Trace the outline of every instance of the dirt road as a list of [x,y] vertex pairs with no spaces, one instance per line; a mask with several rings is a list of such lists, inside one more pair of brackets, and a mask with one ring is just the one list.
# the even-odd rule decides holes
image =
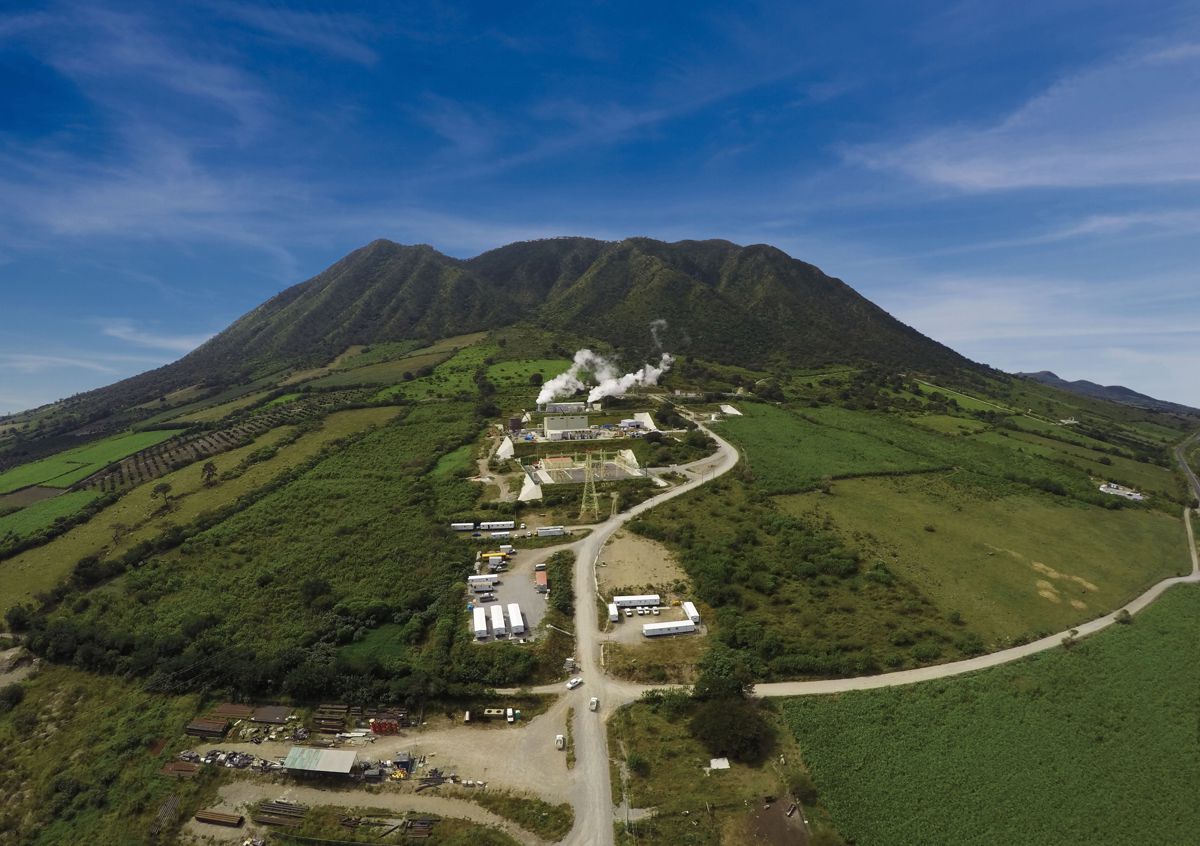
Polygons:
[[218,842],[241,843],[247,833],[270,831],[249,821],[247,810],[258,801],[282,799],[312,806],[321,805],[379,808],[400,813],[408,811],[464,819],[502,829],[521,843],[536,846],[548,846],[547,842],[518,826],[468,800],[443,796],[383,791],[368,795],[356,786],[342,790],[241,780],[237,780],[220,787],[218,802],[209,807],[216,810],[247,815],[247,829],[224,829],[210,825],[203,825],[191,820],[185,825],[184,834],[197,838],[216,838]]

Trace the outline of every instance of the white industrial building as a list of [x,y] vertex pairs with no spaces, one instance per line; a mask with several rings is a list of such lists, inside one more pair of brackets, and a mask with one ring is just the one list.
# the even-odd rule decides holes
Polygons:
[[546,440],[572,440],[587,439],[593,437],[593,433],[588,424],[588,415],[547,415],[543,420],[543,435]]
[[648,595],[613,596],[613,604],[620,608],[631,607],[654,607],[660,605],[660,595],[656,594]]
[[695,624],[690,620],[685,620],[681,621],[669,621],[649,623],[643,625],[643,635],[647,637],[661,636],[679,634],[694,633],[696,629]]
[[549,414],[553,413],[558,414],[582,414],[588,410],[588,406],[586,402],[580,401],[569,401],[565,402],[551,402],[540,405],[542,411]]

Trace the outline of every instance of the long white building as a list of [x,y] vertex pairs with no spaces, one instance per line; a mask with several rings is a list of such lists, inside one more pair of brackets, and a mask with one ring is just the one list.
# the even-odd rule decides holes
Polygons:
[[614,596],[612,601],[618,608],[633,607],[643,607],[648,606],[652,607],[660,605],[660,595],[656,594],[650,594],[647,595]]

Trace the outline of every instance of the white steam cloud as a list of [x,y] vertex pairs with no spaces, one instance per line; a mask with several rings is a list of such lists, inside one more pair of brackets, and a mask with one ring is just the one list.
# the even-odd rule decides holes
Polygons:
[[565,371],[544,384],[537,398],[539,404],[548,403],[557,399],[571,396],[589,387],[584,378],[596,383],[589,391],[587,401],[594,402],[604,397],[620,397],[633,387],[657,385],[658,379],[670,368],[674,357],[664,352],[657,364],[649,363],[631,373],[620,375],[617,367],[606,358],[588,349],[581,349],[575,353],[572,365]]

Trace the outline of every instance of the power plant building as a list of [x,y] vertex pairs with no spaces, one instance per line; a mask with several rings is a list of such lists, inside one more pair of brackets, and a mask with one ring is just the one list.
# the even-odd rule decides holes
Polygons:
[[593,434],[589,427],[587,415],[547,415],[543,421],[543,435],[546,440],[575,440],[591,438]]

